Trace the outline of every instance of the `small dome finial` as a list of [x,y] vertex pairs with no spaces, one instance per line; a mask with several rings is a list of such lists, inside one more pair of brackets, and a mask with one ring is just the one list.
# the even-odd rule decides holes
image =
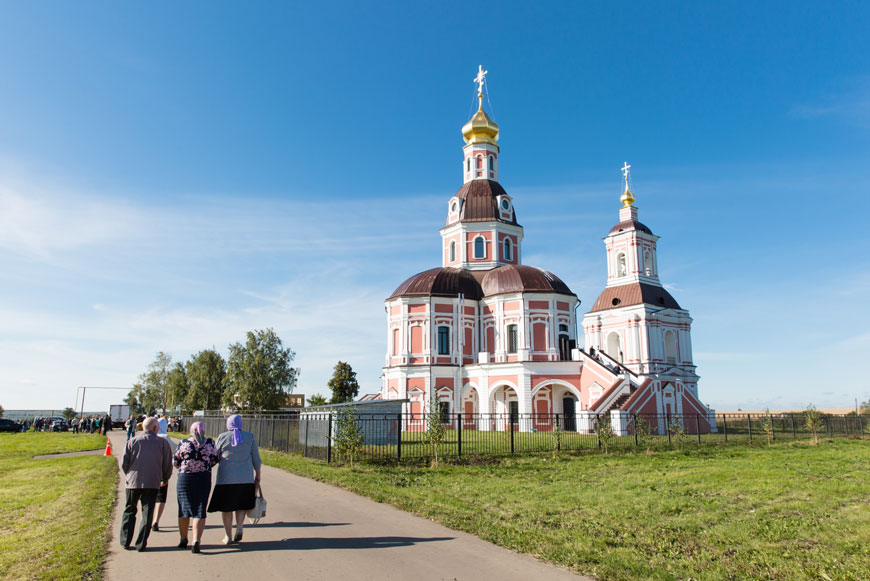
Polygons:
[[621,169],[623,173],[625,182],[625,188],[623,193],[620,199],[624,207],[628,207],[632,205],[635,200],[634,196],[630,190],[629,186],[630,176],[630,170],[631,166],[626,161]]
[[499,126],[486,113],[483,109],[482,104],[484,93],[485,78],[488,72],[479,65],[478,75],[473,79],[477,86],[477,94],[479,102],[479,107],[477,111],[467,123],[463,126],[462,131],[466,143],[477,143],[481,142],[495,144],[498,138]]

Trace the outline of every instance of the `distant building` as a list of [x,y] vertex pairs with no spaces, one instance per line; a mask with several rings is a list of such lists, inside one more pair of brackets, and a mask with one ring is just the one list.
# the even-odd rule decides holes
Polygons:
[[[380,396],[383,400],[409,399],[404,411],[409,415],[407,429],[424,429],[423,413],[430,398],[437,400],[441,413],[466,413],[469,428],[503,430],[522,416],[530,420],[518,423],[525,430],[552,430],[553,413],[565,417],[563,429],[590,431],[594,415],[609,413],[618,432],[623,433],[632,413],[652,413],[694,417],[686,426],[689,431],[714,429],[712,412],[698,400],[698,377],[692,357],[691,318],[659,281],[656,246],[659,238],[639,220],[627,162],[623,168],[625,182],[618,222],[605,237],[607,273],[605,288],[583,320],[586,350],[578,347],[576,310],[579,298],[553,273],[522,263],[523,229],[517,218],[512,198],[499,182],[499,127],[483,109],[484,71],[477,76],[479,109],[463,127],[463,186],[448,200],[446,222],[441,231],[441,266],[416,274],[400,284],[386,301],[388,346]],[[475,413],[488,419],[472,423]]]

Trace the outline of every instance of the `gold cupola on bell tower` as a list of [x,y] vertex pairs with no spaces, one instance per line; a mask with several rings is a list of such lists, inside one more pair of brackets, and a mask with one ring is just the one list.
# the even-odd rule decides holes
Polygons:
[[491,119],[483,109],[482,103],[483,97],[483,89],[487,72],[483,70],[482,66],[479,66],[479,70],[475,81],[478,85],[478,95],[479,106],[477,111],[467,123],[462,128],[462,134],[467,144],[480,143],[486,143],[495,145],[498,138],[499,131],[499,127],[497,123]]

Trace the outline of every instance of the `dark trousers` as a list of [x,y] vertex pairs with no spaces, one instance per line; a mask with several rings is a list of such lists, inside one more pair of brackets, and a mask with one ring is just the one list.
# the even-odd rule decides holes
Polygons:
[[138,505],[141,501],[142,513],[142,520],[135,542],[135,547],[139,549],[146,546],[154,518],[157,489],[126,489],[126,502],[122,518],[120,540],[122,546],[127,547],[131,545],[134,533]]

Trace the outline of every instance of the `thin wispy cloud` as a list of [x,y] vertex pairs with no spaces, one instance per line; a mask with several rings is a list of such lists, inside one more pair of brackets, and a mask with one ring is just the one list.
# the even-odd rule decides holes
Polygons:
[[863,77],[850,82],[849,86],[837,92],[829,94],[819,98],[819,102],[795,105],[790,112],[793,116],[806,119],[827,118],[835,118],[849,124],[870,130],[870,77]]

